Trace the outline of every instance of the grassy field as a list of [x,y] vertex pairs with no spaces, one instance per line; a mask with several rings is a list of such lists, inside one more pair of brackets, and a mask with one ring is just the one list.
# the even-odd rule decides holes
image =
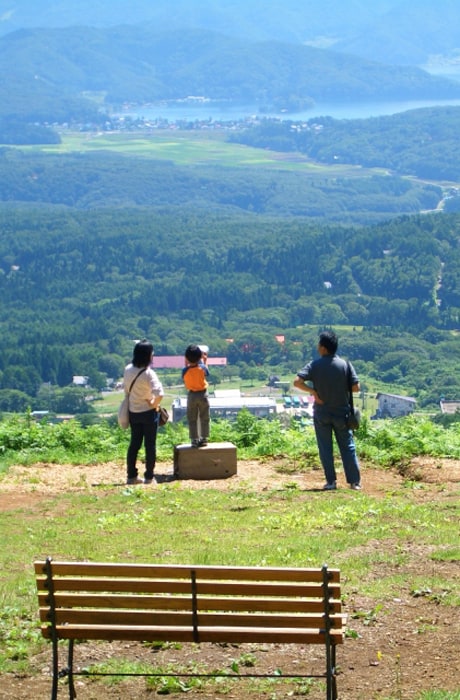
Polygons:
[[[405,622],[417,646],[417,663],[431,664],[445,647],[449,621],[457,619],[460,605],[457,571],[460,554],[458,538],[460,433],[457,426],[447,429],[414,417],[400,421],[364,422],[357,440],[367,487],[359,494],[342,487],[331,496],[316,487],[321,478],[313,433],[239,415],[236,425],[212,424],[212,441],[231,440],[237,444],[240,463],[238,478],[195,485],[166,477],[157,487],[130,488],[124,484],[124,460],[128,434],[109,424],[84,429],[76,423],[48,425],[17,417],[0,423],[0,438],[5,466],[0,477],[0,567],[0,674],[10,679],[39,676],[46,682],[39,659],[46,646],[40,637],[32,562],[41,558],[168,562],[229,565],[318,566],[325,562],[342,570],[345,606],[349,614],[346,653],[350,655],[347,666],[358,665],[363,653],[359,644],[367,644],[373,659],[388,658],[379,673],[386,673],[393,690],[385,694],[354,694],[355,677],[346,670],[341,684],[352,683],[343,700],[455,700],[458,693],[438,690],[452,685],[443,672],[438,679],[437,694],[404,693],[395,668],[407,675],[413,653],[403,633],[399,640],[402,614],[415,616]],[[185,440],[186,427],[168,425],[159,432],[159,458],[168,474],[174,445]],[[410,462],[414,455],[425,455],[428,476]],[[369,665],[363,664],[361,682],[366,683]],[[397,662],[399,643],[407,658]],[[252,465],[247,478],[241,459]],[[6,698],[28,697],[11,693]],[[456,654],[451,645],[445,653]]]
[[49,146],[20,147],[26,150],[36,150],[48,153],[116,152],[123,155],[168,160],[180,165],[217,165],[221,167],[234,167],[255,166],[267,169],[286,170],[300,172],[313,177],[362,177],[370,173],[383,173],[379,168],[371,171],[357,166],[342,165],[326,166],[315,163],[300,154],[283,153],[226,142],[226,132],[180,131],[163,131],[159,130],[149,134],[124,132],[114,133],[95,133],[65,132],[61,133],[62,144]]
[[[107,482],[95,485],[97,469],[88,470],[89,483],[55,464],[52,488],[44,488],[43,468],[26,470],[17,485],[23,496],[19,501],[3,498],[0,522],[2,578],[0,584],[0,676],[22,678],[40,675],[35,658],[46,646],[39,634],[32,561],[51,555],[56,559],[141,562],[146,561],[209,564],[287,566],[319,566],[326,561],[342,570],[345,609],[349,612],[346,648],[351,655],[360,654],[359,639],[370,638],[371,652],[392,677],[398,667],[396,650],[399,621],[397,610],[400,598],[421,602],[422,608],[413,624],[417,624],[420,643],[426,646],[443,627],[440,620],[458,613],[460,600],[453,563],[460,560],[457,531],[458,501],[444,490],[434,500],[419,497],[423,484],[409,480],[384,492],[355,493],[342,488],[331,498],[318,491],[301,488],[289,469],[275,487],[242,480],[237,487],[224,490],[206,484],[200,489],[172,482],[153,489],[124,487]],[[343,694],[344,698],[399,700],[409,697],[419,700],[458,700],[458,693],[437,689],[435,694],[404,694],[402,682],[396,681],[396,691],[383,695],[377,692],[365,695],[360,685],[355,695]],[[137,662],[110,659],[111,672],[135,671]],[[110,686],[100,690],[98,698],[120,698],[123,689],[110,691]],[[261,683],[257,697],[285,698],[270,690]],[[298,686],[295,695],[318,697],[311,687]],[[177,684],[172,692],[189,692],[190,686]],[[403,674],[408,675],[408,660],[401,661]],[[345,677],[353,682],[353,674],[345,668]],[[390,648],[383,640],[390,635]],[[338,687],[346,685],[341,675]],[[18,478],[14,469],[10,478]]]

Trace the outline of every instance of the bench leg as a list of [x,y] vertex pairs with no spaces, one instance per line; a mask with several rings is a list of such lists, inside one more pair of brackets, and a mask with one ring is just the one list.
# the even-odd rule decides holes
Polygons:
[[58,642],[57,638],[53,635],[52,643],[53,647],[53,678],[52,685],[51,700],[57,700],[58,689],[59,671],[58,646]]
[[70,700],[74,700],[77,697],[74,685],[73,670],[73,656],[74,640],[69,640],[68,653],[68,666],[59,671],[58,646],[57,637],[53,642],[53,678],[51,700],[57,700],[58,696],[58,680],[67,676],[68,676],[69,694]]
[[57,700],[58,684],[58,677],[53,672],[53,678],[51,696],[51,700]]
[[336,652],[335,645],[330,645],[330,655],[328,660],[327,675],[327,700],[337,700],[337,694],[336,671]]
[[73,668],[73,660],[74,640],[70,638],[69,642],[68,653],[68,666],[67,673],[68,671],[69,692],[69,696],[70,700],[74,700],[77,697],[74,685]]

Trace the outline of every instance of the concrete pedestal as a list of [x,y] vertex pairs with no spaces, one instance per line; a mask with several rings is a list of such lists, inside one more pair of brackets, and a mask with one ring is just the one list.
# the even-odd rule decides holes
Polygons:
[[187,479],[205,480],[227,478],[237,474],[237,453],[236,446],[228,441],[221,443],[210,443],[205,447],[195,448],[188,444],[183,444],[175,446],[174,451],[174,474],[176,478]]

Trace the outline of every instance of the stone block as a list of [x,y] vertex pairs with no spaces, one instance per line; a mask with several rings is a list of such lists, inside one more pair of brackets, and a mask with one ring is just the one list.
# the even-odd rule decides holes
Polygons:
[[221,443],[210,443],[205,447],[195,448],[188,444],[181,444],[174,447],[174,474],[176,478],[183,479],[187,479],[206,480],[227,478],[237,474],[237,453],[236,446],[229,442]]

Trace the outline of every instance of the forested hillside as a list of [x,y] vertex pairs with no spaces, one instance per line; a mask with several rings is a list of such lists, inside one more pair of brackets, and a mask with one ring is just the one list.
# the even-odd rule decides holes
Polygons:
[[[0,230],[0,411],[49,410],[81,413],[91,411],[85,392],[70,388],[73,375],[88,375],[92,394],[120,376],[136,338],[151,337],[158,354],[179,354],[191,340],[209,343],[212,354],[228,357],[228,372],[265,379],[273,372],[290,377],[314,354],[318,329],[332,326],[340,332],[342,353],[353,357],[363,384],[415,396],[420,407],[434,408],[441,398],[459,398],[458,364],[460,317],[460,215],[445,213],[459,208],[458,109],[421,110],[379,119],[337,121],[327,117],[301,122],[255,118],[245,131],[240,121],[217,126],[211,121],[193,124],[193,149],[182,132],[187,126],[126,119],[115,114],[124,105],[164,101],[175,104],[190,96],[223,104],[250,105],[258,115],[274,110],[284,115],[323,102],[460,98],[460,83],[437,78],[417,68],[385,65],[329,49],[358,40],[342,3],[327,17],[323,2],[314,21],[298,2],[259,4],[257,13],[237,0],[201,14],[196,3],[178,3],[174,13],[162,3],[130,2],[130,19],[115,26],[128,5],[114,0],[109,18],[102,3],[78,3],[63,15],[59,4],[42,2],[39,26],[35,22],[37,4],[11,2],[0,22],[21,28],[0,38]],[[372,4],[350,1],[347,6],[363,10],[354,30],[391,36],[391,24],[406,32],[409,13],[384,0]],[[458,10],[449,0],[442,0],[433,43],[455,51],[455,34],[442,27]],[[300,35],[292,44],[275,18],[280,11]],[[222,162],[213,151],[231,132]],[[236,21],[228,24],[228,12],[237,8]],[[88,11],[98,26],[82,21]],[[418,36],[429,37],[416,20]],[[166,140],[174,144],[169,161]],[[261,34],[254,35],[254,16]]]
[[8,0],[0,22],[0,33],[7,33],[21,28],[82,26],[105,27],[120,25],[147,25],[169,29],[199,28],[223,33],[252,41],[280,40],[292,43],[328,47],[384,63],[408,65],[421,65],[426,63],[429,57],[442,59],[447,67],[450,60],[454,66],[459,43],[460,6],[457,0],[418,0],[412,3],[401,0],[338,0],[332,1],[316,0],[300,3],[296,0],[272,0],[268,3],[256,0],[175,0],[173,5],[165,0],[98,0],[81,0],[77,3],[58,3],[53,0]]
[[272,0],[268,5],[260,0],[227,0],[223,1],[209,0],[175,0],[173,9],[167,0],[132,0],[128,3],[124,0],[81,0],[77,3],[57,3],[53,0],[41,0],[40,5],[34,0],[9,0],[0,25],[0,31],[4,33],[26,27],[107,26],[150,23],[167,28],[182,28],[199,27],[247,37],[253,40],[271,38],[296,39],[298,44],[325,31],[335,35],[351,35],[363,29],[381,16],[395,4],[395,0],[374,0],[372,4],[358,0],[347,0],[335,3],[334,13],[322,0],[309,0],[308,4],[302,5],[295,0]]
[[316,117],[300,124],[289,120],[264,120],[261,124],[250,127],[244,132],[239,131],[231,135],[231,140],[253,146],[288,152],[300,152],[317,161],[325,163],[342,163],[357,164],[367,167],[385,167],[396,173],[438,180],[460,181],[460,142],[458,132],[460,117],[460,107],[451,106],[410,110],[404,113],[361,120],[337,120],[330,117]]
[[[436,403],[441,396],[456,398],[460,392],[457,368],[460,290],[459,216],[435,215],[399,219],[367,229],[309,224],[304,220],[279,220],[252,215],[218,215],[185,208],[173,214],[161,209],[110,209],[79,212],[74,209],[33,209],[2,206],[0,213],[0,293],[2,300],[0,316],[0,408],[40,408],[44,394],[69,384],[73,374],[89,375],[93,386],[102,386],[107,377],[118,378],[131,351],[133,339],[146,336],[153,340],[158,354],[182,353],[189,341],[206,339],[215,354],[226,354],[231,365],[294,373],[312,353],[319,326],[349,327],[343,334],[343,352],[353,354],[362,377],[373,377],[404,393],[415,393],[422,406]],[[274,335],[284,333],[286,342],[281,348]]]
[[62,154],[33,154],[5,148],[0,150],[0,201],[60,205],[83,209],[138,206],[163,206],[169,209],[191,207],[209,211],[224,210],[229,213],[246,212],[282,217],[304,217],[349,223],[369,223],[404,213],[413,213],[436,208],[443,194],[440,187],[376,173],[366,173],[360,170],[346,172],[309,169],[299,172],[289,170],[289,162],[276,164],[277,153],[273,154],[274,165],[270,168],[258,166],[222,167],[202,164],[180,165],[150,157],[125,156],[114,153]]
[[57,29],[33,29],[14,32],[0,38],[0,72],[7,78],[0,84],[0,116],[13,116],[33,122],[96,121],[103,123],[106,111],[125,102],[143,103],[162,100],[177,100],[192,95],[230,103],[254,105],[258,109],[298,111],[307,107],[315,100],[352,101],[402,99],[452,99],[460,97],[460,83],[432,76],[418,68],[390,66],[325,49],[274,41],[254,42],[199,29],[160,31],[157,26],[123,26],[107,29],[76,27]]

